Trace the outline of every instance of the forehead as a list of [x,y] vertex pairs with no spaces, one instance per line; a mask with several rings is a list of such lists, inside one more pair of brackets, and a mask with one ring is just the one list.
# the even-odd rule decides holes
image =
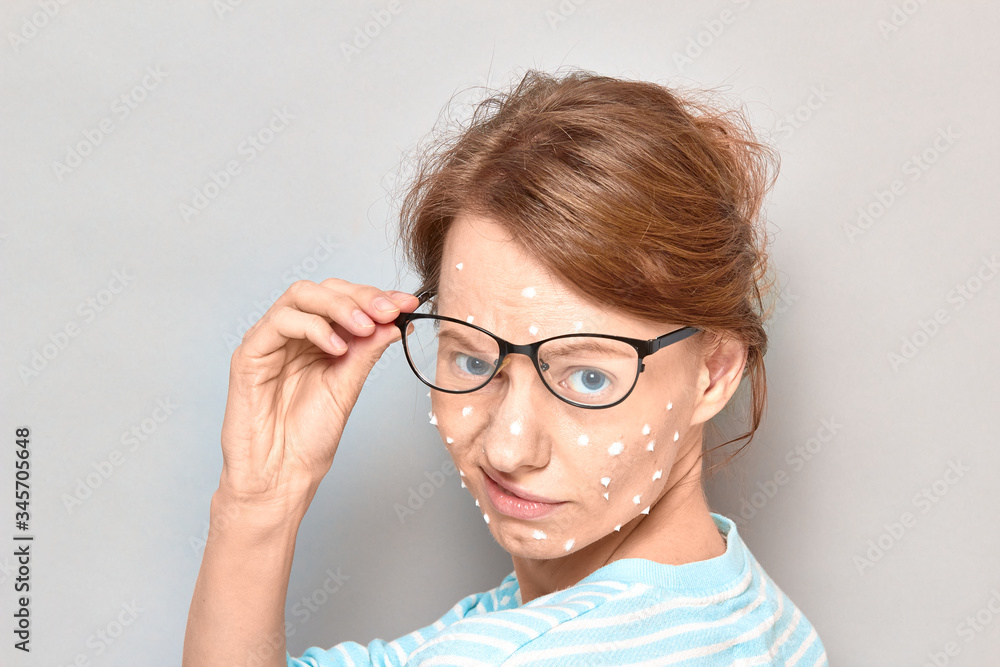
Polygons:
[[513,342],[520,342],[576,331],[600,332],[633,335],[644,333],[645,328],[635,320],[619,316],[601,305],[585,299],[545,267],[518,242],[506,227],[488,218],[466,213],[456,217],[450,227],[444,243],[439,286],[438,306],[440,314],[465,320],[471,315],[476,323]]

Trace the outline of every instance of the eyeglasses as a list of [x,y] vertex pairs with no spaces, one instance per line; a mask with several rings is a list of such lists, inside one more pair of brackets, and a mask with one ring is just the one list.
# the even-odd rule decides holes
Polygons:
[[649,340],[636,339],[605,334],[579,333],[564,334],[522,345],[513,344],[478,326],[462,320],[419,311],[431,296],[424,292],[419,295],[420,305],[413,313],[401,313],[394,322],[401,332],[404,350],[411,369],[423,383],[436,390],[454,394],[471,393],[484,387],[508,364],[511,354],[523,354],[531,359],[543,383],[552,394],[569,404],[586,409],[608,408],[621,403],[633,390],[644,367],[643,358],[701,331],[696,327],[685,327]]

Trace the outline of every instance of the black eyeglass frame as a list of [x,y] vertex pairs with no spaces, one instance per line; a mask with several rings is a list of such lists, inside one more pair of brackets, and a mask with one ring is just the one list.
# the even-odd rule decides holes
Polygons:
[[[510,354],[522,354],[530,358],[543,384],[554,396],[571,405],[587,409],[599,409],[610,408],[623,402],[634,390],[640,374],[645,369],[644,358],[670,345],[681,341],[701,331],[698,327],[684,327],[655,338],[647,340],[597,333],[576,333],[562,334],[527,344],[514,344],[481,327],[459,319],[434,314],[409,312],[400,314],[393,323],[400,329],[402,338],[401,342],[409,365],[418,379],[432,389],[451,394],[462,394],[475,392],[489,384],[503,365],[504,359]],[[636,350],[638,357],[635,377],[628,391],[619,399],[613,403],[602,405],[591,405],[575,402],[557,393],[545,379],[538,356],[538,351],[543,344],[550,341],[569,337],[580,337],[601,338],[620,341],[629,345]],[[494,365],[493,372],[482,384],[472,389],[458,390],[448,390],[439,388],[424,379],[410,356],[406,338],[406,326],[415,319],[434,319],[452,322],[473,328],[489,336],[499,345],[499,356]],[[430,297],[426,292],[417,296],[422,306]]]

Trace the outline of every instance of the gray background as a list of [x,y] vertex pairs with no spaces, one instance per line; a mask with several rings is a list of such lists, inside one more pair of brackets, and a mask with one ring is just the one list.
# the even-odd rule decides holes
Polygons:
[[[840,2],[836,3],[708,2],[267,3],[262,0],[162,3],[6,1],[0,16],[0,104],[3,415],[0,600],[3,664],[67,665],[81,654],[100,665],[177,665],[221,457],[219,442],[231,353],[244,329],[296,278],[338,277],[388,288],[415,286],[394,248],[394,198],[404,153],[431,129],[448,99],[459,117],[480,84],[500,85],[531,67],[579,66],[605,74],[720,90],[744,101],[756,128],[782,151],[782,170],[766,210],[782,292],[770,331],[768,420],[744,458],[709,484],[712,508],[735,519],[757,559],[817,627],[834,665],[987,665],[1000,648],[1000,588],[996,438],[987,418],[996,412],[1000,283],[988,262],[1000,249],[995,199],[997,172],[997,3]],[[448,456],[426,416],[430,402],[393,346],[367,383],[332,468],[301,527],[288,601],[291,653],[350,639],[394,638],[435,620],[462,596],[495,586],[512,568],[455,475],[435,476]],[[33,652],[29,660],[12,649],[14,428],[32,427]],[[242,169],[195,216],[180,213],[231,159]],[[239,146],[270,123],[276,108],[294,116],[250,162]],[[322,589],[329,568],[341,587],[307,616],[297,601]],[[57,168],[89,134],[101,139],[74,169]],[[110,644],[96,638],[121,617],[130,623]],[[411,515],[396,515],[413,492],[424,503]],[[123,445],[122,433],[146,426],[145,440]],[[176,406],[162,422],[153,420],[159,400]],[[121,95],[132,96],[134,108],[123,118]],[[858,227],[859,208],[874,212]],[[86,299],[104,300],[91,315]],[[108,117],[112,132],[95,134]]]

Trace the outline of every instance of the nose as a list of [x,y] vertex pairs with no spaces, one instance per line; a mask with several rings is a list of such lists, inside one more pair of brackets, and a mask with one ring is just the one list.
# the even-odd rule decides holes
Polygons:
[[512,355],[507,355],[491,382],[497,385],[492,393],[494,403],[490,411],[493,416],[490,424],[483,436],[483,447],[488,463],[500,472],[513,473],[522,468],[537,468],[546,466],[551,455],[550,446],[551,438],[544,425],[546,420],[540,418],[539,408],[545,406],[552,397],[541,383],[530,359],[523,357],[515,361]]

